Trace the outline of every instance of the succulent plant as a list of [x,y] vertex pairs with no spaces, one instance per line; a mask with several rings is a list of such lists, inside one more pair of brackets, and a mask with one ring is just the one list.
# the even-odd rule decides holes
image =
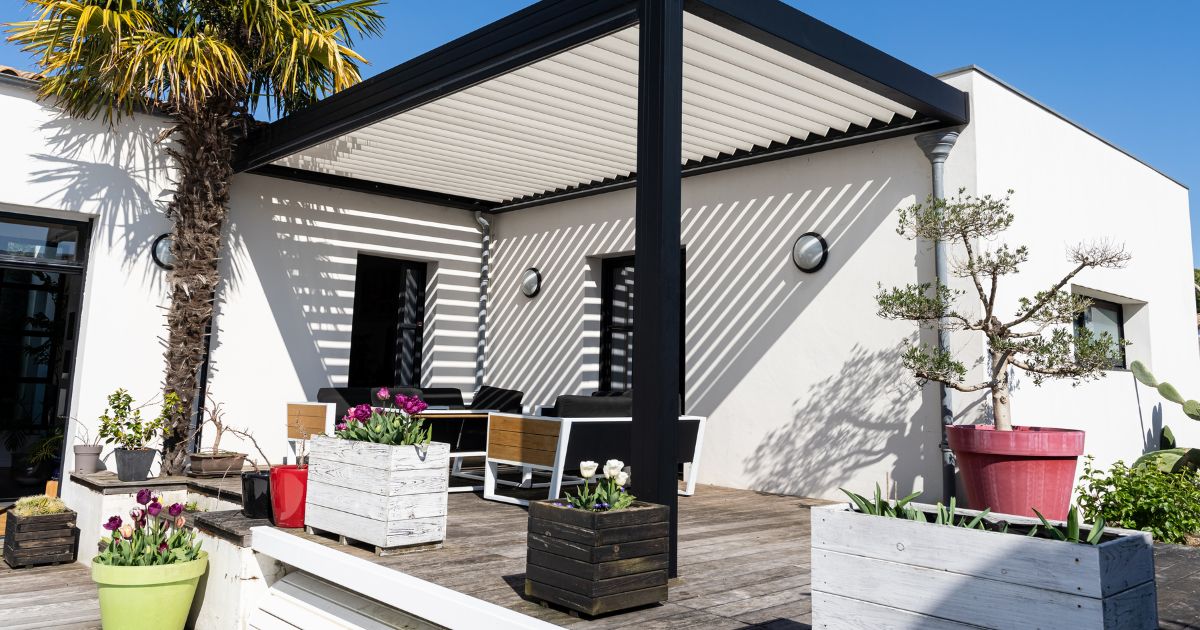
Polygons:
[[67,511],[67,506],[58,498],[45,495],[37,495],[20,498],[12,509],[17,516],[24,517],[55,514],[63,513]]
[[1200,420],[1200,401],[1189,399],[1185,400],[1174,386],[1166,382],[1159,382],[1141,361],[1133,361],[1130,368],[1136,380],[1149,387],[1155,388],[1162,397],[1174,403],[1181,405],[1184,413],[1193,420]]

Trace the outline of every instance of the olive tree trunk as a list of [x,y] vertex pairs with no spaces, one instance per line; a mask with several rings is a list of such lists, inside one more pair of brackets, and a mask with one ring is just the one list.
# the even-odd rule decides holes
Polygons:
[[171,135],[178,145],[168,151],[176,162],[178,179],[174,197],[165,212],[172,221],[172,242],[173,268],[168,274],[170,301],[167,317],[164,393],[175,392],[179,397],[181,405],[168,415],[164,435],[162,476],[182,474],[187,460],[190,423],[198,404],[199,372],[205,358],[219,280],[219,263],[223,229],[228,212],[229,184],[233,171],[234,118],[232,103],[210,101],[197,108],[174,113],[178,123]]

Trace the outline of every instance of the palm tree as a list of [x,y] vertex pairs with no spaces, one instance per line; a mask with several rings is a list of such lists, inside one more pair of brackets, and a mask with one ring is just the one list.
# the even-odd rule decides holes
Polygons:
[[234,148],[253,123],[255,107],[265,107],[270,114],[285,115],[360,81],[358,64],[366,61],[351,48],[354,36],[382,33],[382,17],[374,10],[381,0],[27,0],[34,8],[34,20],[8,24],[9,39],[34,55],[46,77],[41,83],[40,98],[52,100],[68,115],[91,118],[102,114],[111,123],[137,110],[169,113],[175,123],[166,134],[173,142],[167,150],[176,166],[173,196],[165,211],[172,224],[174,268],[168,278],[171,302],[167,315],[164,392],[177,394],[182,404],[171,411],[164,437],[163,475],[181,473],[186,459],[189,422],[196,405],[198,372],[205,355],[219,277],[218,264],[223,227],[226,221]]

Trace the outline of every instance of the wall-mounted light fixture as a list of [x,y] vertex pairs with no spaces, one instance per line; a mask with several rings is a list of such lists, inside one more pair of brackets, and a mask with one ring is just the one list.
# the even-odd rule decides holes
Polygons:
[[532,267],[527,269],[522,273],[520,283],[520,289],[523,295],[529,298],[533,298],[539,293],[541,286],[542,278],[538,269]]
[[794,243],[792,249],[792,259],[797,268],[806,273],[813,273],[821,269],[828,259],[828,246],[826,240],[817,232],[808,232],[799,236]]
[[171,252],[172,239],[169,234],[162,234],[153,241],[151,248],[151,255],[154,263],[164,270],[173,270],[173,258]]

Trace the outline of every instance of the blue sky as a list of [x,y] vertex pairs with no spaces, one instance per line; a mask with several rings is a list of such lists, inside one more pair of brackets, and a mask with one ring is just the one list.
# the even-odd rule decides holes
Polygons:
[[[1192,188],[1193,255],[1200,262],[1200,138],[1199,106],[1200,100],[1200,3],[1190,0],[1161,0],[1154,2],[1091,0],[980,2],[937,3],[846,0],[811,2],[787,0],[790,4],[927,72],[935,73],[970,64],[978,65]],[[434,2],[394,0],[383,7],[388,27],[383,38],[361,42],[359,48],[372,63],[365,74],[374,74],[532,3],[524,0],[441,0]],[[8,43],[0,45],[0,64],[28,68],[30,61]],[[8,0],[0,10],[0,21],[7,22],[29,16],[20,3]]]

